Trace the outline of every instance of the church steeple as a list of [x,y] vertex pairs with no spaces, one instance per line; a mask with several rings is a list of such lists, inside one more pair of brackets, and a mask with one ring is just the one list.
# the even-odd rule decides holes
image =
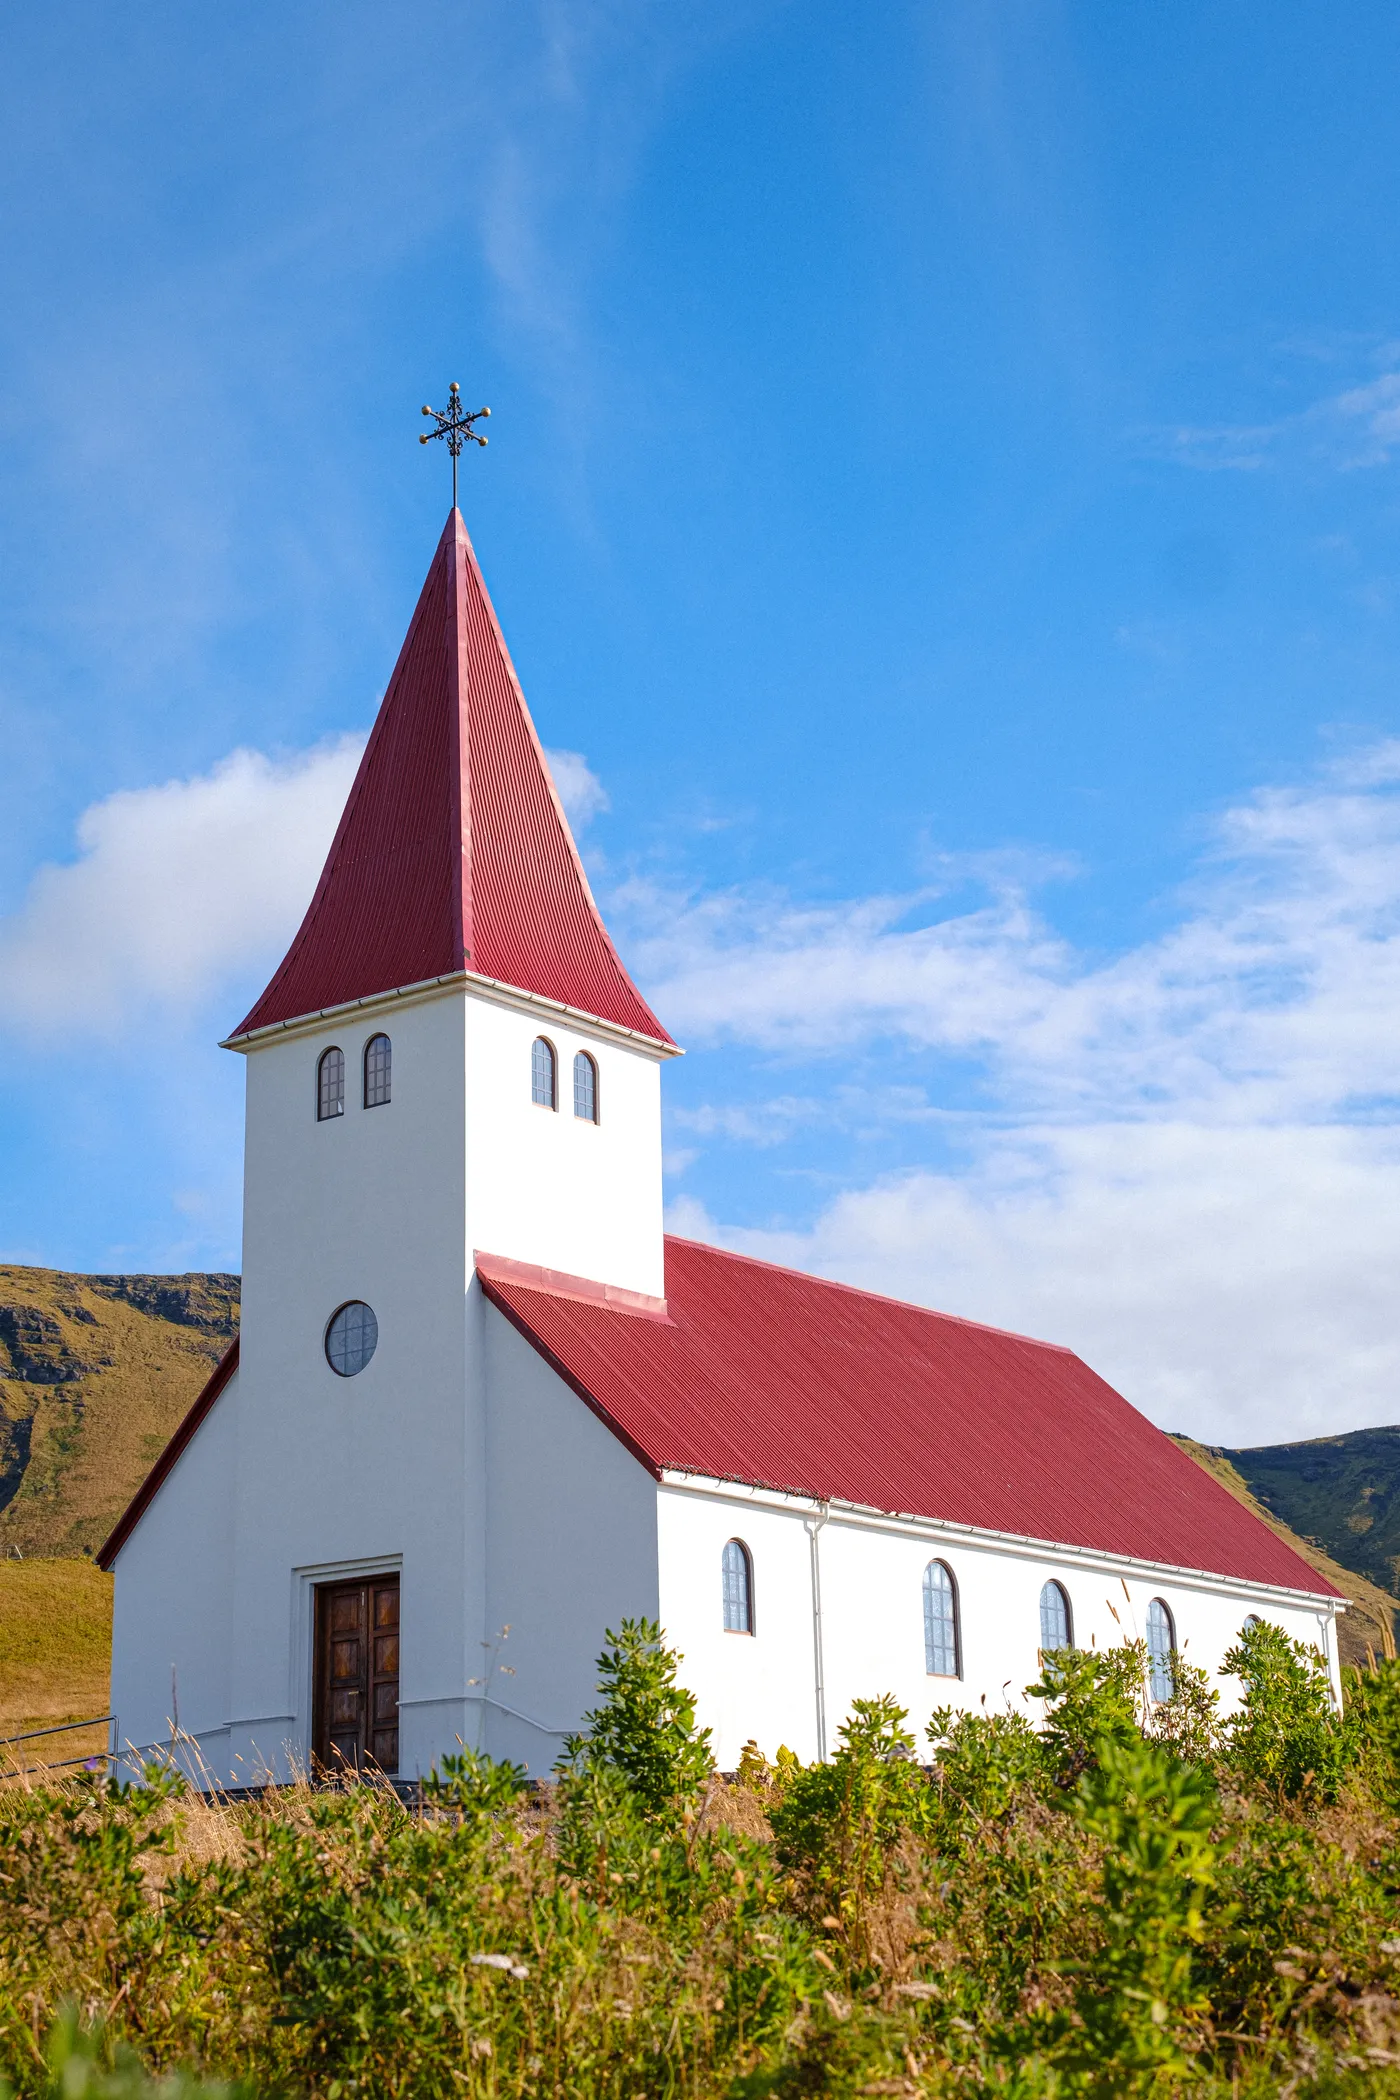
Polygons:
[[447,521],[310,907],[288,953],[234,1037],[374,995],[465,972],[536,994],[668,1046],[672,1041],[631,981],[599,916],[459,511]]

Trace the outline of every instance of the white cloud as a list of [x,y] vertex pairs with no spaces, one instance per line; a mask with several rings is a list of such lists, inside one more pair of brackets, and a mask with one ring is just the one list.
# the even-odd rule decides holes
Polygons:
[[[38,869],[18,910],[0,921],[0,1027],[33,1037],[118,1036],[152,1007],[178,1025],[248,970],[273,969],[310,901],[363,748],[364,736],[353,734],[277,760],[249,749],[235,751],[203,775],[114,794],[87,808],[77,822],[77,857]],[[581,753],[560,751],[547,754],[563,804],[578,829],[607,804],[606,792]]]
[[[952,1051],[977,1066],[985,1108],[938,1129],[963,1147],[956,1164],[917,1165],[837,1197],[806,1227],[735,1231],[691,1206],[677,1227],[872,1287],[1071,1343],[1158,1420],[1230,1443],[1400,1419],[1400,933],[1400,746],[1382,745],[1302,788],[1263,790],[1224,816],[1170,931],[1104,966],[1083,961],[1014,893],[957,916],[909,926],[907,909],[930,899],[864,901],[819,911],[737,895],[682,904],[668,935],[650,899],[653,1000],[683,1040],[743,1042],[772,1057],[849,1059],[886,1041],[893,1057]],[[716,1114],[714,1128],[739,1139],[743,1123]]]
[[556,748],[545,754],[556,789],[570,823],[576,832],[582,831],[595,815],[606,811],[610,805],[606,790],[581,753]]
[[114,1037],[151,1006],[182,1020],[233,977],[264,958],[271,964],[293,934],[313,891],[363,747],[364,737],[348,736],[278,761],[251,750],[237,750],[204,775],[114,794],[89,807],[78,820],[76,859],[39,868],[19,909],[0,921],[0,1024],[23,1034]]
[[[1365,384],[1323,397],[1297,413],[1260,425],[1169,426],[1139,433],[1140,446],[1150,454],[1205,471],[1256,471],[1287,456],[1301,457],[1340,470],[1387,464],[1400,438],[1400,371],[1388,370]],[[1395,345],[1387,344],[1386,353],[1394,355]]]

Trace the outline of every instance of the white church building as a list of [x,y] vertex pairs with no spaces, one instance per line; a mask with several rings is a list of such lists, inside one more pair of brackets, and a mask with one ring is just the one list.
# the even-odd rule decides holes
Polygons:
[[546,1773],[591,1702],[603,1633],[629,1615],[659,1619],[727,1769],[747,1739],[825,1756],[854,1696],[894,1692],[920,1730],[934,1708],[1019,1705],[1044,1647],[1148,1638],[1162,1693],[1172,1647],[1214,1672],[1248,1615],[1270,1618],[1323,1651],[1337,1679],[1336,1591],[1069,1350],[663,1235],[660,1081],[677,1047],[632,983],[598,914],[458,511],[441,538],[314,897],[285,960],[226,1046],[247,1060],[242,1330],[99,1555],[116,1574],[112,1696],[117,1742],[131,1756],[170,1742],[175,1719],[215,1780],[235,1784],[317,1758],[414,1778],[462,1741]]

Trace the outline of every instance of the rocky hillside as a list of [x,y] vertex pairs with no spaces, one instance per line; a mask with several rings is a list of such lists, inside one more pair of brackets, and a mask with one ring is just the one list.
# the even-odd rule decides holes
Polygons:
[[1301,1442],[1255,1448],[1226,1450],[1223,1454],[1270,1513],[1400,1600],[1400,1427],[1379,1427]]
[[0,1266],[0,1555],[75,1557],[95,1552],[237,1330],[240,1284],[237,1275],[85,1276],[28,1267]]
[[[1201,1445],[1183,1436],[1174,1440],[1242,1502],[1290,1544],[1350,1599],[1350,1607],[1339,1622],[1339,1652],[1344,1663],[1365,1664],[1368,1648],[1378,1656],[1395,1654],[1395,1598],[1358,1570],[1355,1560],[1343,1561],[1329,1553],[1316,1537],[1301,1535],[1258,1498],[1234,1461],[1257,1455]],[[1306,1446],[1276,1447],[1297,1450]]]

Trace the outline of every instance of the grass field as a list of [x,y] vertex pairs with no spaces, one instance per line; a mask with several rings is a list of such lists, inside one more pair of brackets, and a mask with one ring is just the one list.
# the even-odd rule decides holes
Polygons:
[[[108,1712],[113,1579],[85,1559],[37,1559],[0,1561],[0,1738]],[[86,1755],[107,1748],[107,1728],[46,1738],[0,1751],[1,1769]]]

